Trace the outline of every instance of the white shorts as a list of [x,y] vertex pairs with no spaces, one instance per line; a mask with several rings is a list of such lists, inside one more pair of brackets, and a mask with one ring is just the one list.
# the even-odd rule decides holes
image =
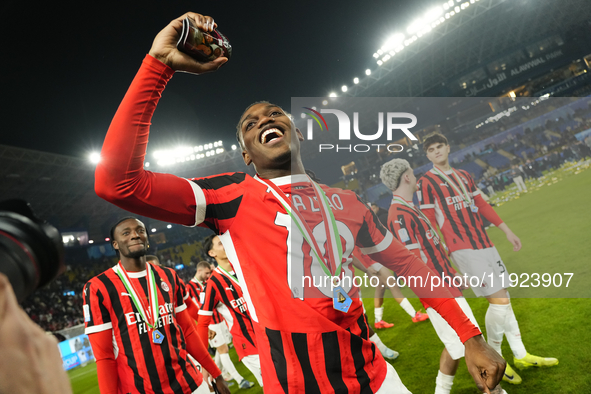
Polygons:
[[222,346],[222,345],[231,343],[232,339],[225,321],[221,321],[223,322],[213,325],[209,325],[209,329],[216,332],[216,336],[212,339],[208,340],[211,347],[216,348]]
[[376,393],[377,394],[412,394],[403,384],[394,368],[391,364],[386,362],[387,366],[387,373],[385,378],[382,384]]
[[254,354],[256,355],[251,355],[243,357],[241,361],[252,373],[255,377],[260,386],[263,387],[263,383],[260,364],[260,359],[258,354]]
[[[442,316],[436,311],[432,307],[427,308],[427,313],[432,324],[437,334],[452,358],[452,359],[457,360],[465,356],[465,348],[458,335]],[[465,314],[475,326],[479,327],[470,307],[465,298],[459,297],[454,299]]]
[[450,256],[461,272],[468,276],[469,283],[476,296],[481,297],[487,297],[503,289],[510,287],[510,279],[506,268],[496,248],[494,247],[479,250],[465,249],[459,250],[452,252]]

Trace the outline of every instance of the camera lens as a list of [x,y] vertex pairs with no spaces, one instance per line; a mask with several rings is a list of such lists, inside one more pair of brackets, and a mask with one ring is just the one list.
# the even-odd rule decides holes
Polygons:
[[54,227],[36,217],[28,204],[22,200],[9,200],[0,203],[0,272],[7,275],[14,289],[17,298],[20,303],[35,290],[51,281],[65,270],[63,244],[58,230]]

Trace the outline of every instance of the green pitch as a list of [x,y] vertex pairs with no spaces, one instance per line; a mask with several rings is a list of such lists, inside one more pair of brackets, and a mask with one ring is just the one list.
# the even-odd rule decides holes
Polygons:
[[[497,247],[509,271],[513,273],[574,273],[568,289],[563,287],[511,288],[513,307],[521,328],[523,340],[529,352],[535,355],[557,357],[561,362],[553,368],[517,371],[523,379],[523,384],[516,386],[503,382],[502,386],[511,394],[528,393],[583,393],[591,391],[591,331],[587,325],[591,319],[591,299],[571,297],[591,297],[590,276],[591,234],[590,230],[591,216],[591,171],[588,164],[564,168],[546,175],[543,180],[528,183],[529,193],[518,195],[513,187],[492,199],[497,205],[496,211],[522,240],[523,249],[515,254],[501,231],[495,228],[489,229],[489,235]],[[415,324],[393,299],[386,298],[384,320],[395,323],[394,328],[377,331],[386,345],[400,352],[400,357],[392,363],[406,386],[415,394],[433,393],[442,346],[429,321]],[[69,372],[75,394],[98,393],[95,363]],[[452,393],[478,393],[462,361],[456,376]],[[484,318],[488,304],[484,299],[468,298],[469,302],[482,329],[485,333]],[[235,351],[231,349],[231,356],[239,372],[250,381],[256,381],[244,365],[237,361]],[[235,382],[231,389],[232,393],[263,393],[258,385],[248,390],[238,390]],[[364,300],[368,314],[369,322],[373,324],[373,298]],[[503,347],[503,355],[513,366],[510,348],[505,340]],[[416,310],[421,307],[419,300],[415,298],[410,300]],[[368,288],[363,294],[369,295],[373,292]]]

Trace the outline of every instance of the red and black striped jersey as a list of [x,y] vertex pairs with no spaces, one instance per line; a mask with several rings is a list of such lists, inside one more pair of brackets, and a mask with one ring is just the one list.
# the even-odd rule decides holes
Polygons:
[[[433,234],[431,230],[430,223],[416,211],[412,202],[406,201],[411,207],[408,207],[393,201],[389,209],[388,224],[388,228],[406,248],[414,253],[440,277],[446,277],[452,280],[456,273],[440,240],[438,234]],[[462,295],[458,289],[452,286],[447,286],[448,281],[443,282],[454,298]]]
[[[203,303],[205,299],[205,290],[207,283],[202,283],[193,277],[187,284],[187,289],[189,293],[192,298],[197,304],[200,310],[202,307]],[[217,309],[213,312],[212,320],[212,324],[217,324],[225,320]]]
[[223,272],[218,267],[212,273],[205,288],[205,297],[202,309],[198,312],[201,315],[211,316],[217,311],[222,314],[228,326],[233,338],[233,343],[240,360],[244,357],[249,355],[258,354],[256,339],[252,320],[248,312],[248,308],[240,285],[235,277],[230,276]]
[[[177,321],[175,315],[187,308],[184,303],[185,289],[176,273],[168,268],[151,265],[156,282],[159,310],[159,319],[156,327],[164,336],[164,341],[160,344],[153,343],[151,333],[123,283],[114,268],[109,269],[88,281],[84,287],[83,294],[84,301],[85,333],[90,334],[108,330],[113,331],[113,350],[117,365],[119,381],[119,393],[191,393],[202,383],[202,375],[190,359],[186,350],[184,335]],[[146,270],[139,272],[127,272],[130,279],[139,296],[148,301],[148,293],[146,275]]]
[[[325,228],[318,203],[306,176],[296,175],[266,180],[239,172],[189,180],[170,175],[146,171],[143,164],[152,116],[161,93],[174,71],[148,55],[119,108],[109,129],[95,174],[95,188],[100,196],[126,210],[157,219],[190,226],[195,225],[205,226],[219,234],[229,260],[233,265],[254,325],[265,390],[274,393],[309,393],[376,392],[382,384],[387,370],[385,361],[365,333],[367,328],[360,299],[354,299],[348,314],[334,309],[330,281],[317,285],[311,280],[328,278],[281,202],[272,191],[279,187],[288,197],[288,204],[303,216],[319,245],[323,257],[327,257]],[[464,341],[480,333],[444,289],[432,293],[426,283],[433,272],[411,253],[384,228],[370,209],[353,192],[322,186],[334,214],[343,249],[342,269],[335,274],[341,278],[353,278],[351,253],[356,244],[366,254],[402,276],[419,277],[410,286],[420,298],[429,298],[429,304],[446,319]],[[345,282],[343,287],[350,292],[352,285]],[[336,268],[329,263],[329,268],[333,273]]]
[[[418,180],[418,189],[417,194],[419,201],[420,208],[427,216],[433,217],[425,211],[434,209],[436,222],[440,229],[450,252],[463,249],[485,249],[493,246],[485,230],[480,211],[475,213],[471,209],[469,203],[465,201],[461,193],[457,193],[455,189],[462,190],[460,185],[455,184],[455,188],[431,169]],[[481,194],[470,175],[465,170],[455,170],[465,187],[471,199],[482,199]],[[446,172],[452,182],[457,182],[456,178],[451,175],[451,171]],[[481,201],[477,201],[477,205],[481,205]]]

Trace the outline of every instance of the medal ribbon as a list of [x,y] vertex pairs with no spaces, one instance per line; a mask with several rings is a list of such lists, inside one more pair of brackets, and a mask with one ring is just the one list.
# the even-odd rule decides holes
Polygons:
[[434,238],[435,236],[446,250],[447,250],[447,248],[445,244],[442,239],[441,239],[429,220],[420,209],[416,209],[413,205],[411,205],[408,203],[403,199],[397,196],[393,197],[393,202],[396,202],[409,208],[416,212],[420,217],[421,218],[428,224],[429,228],[433,235]]
[[336,269],[334,274],[331,273],[324,260],[321,256],[320,249],[308,225],[297,209],[293,211],[286,199],[285,193],[272,182],[263,180],[256,176],[256,180],[269,187],[273,195],[277,198],[298,228],[304,238],[311,248],[323,271],[330,277],[335,277],[339,275],[341,271],[342,261],[342,246],[335,218],[329,206],[327,197],[322,189],[308,177],[308,179],[311,183],[315,194],[316,199],[319,203],[327,237],[328,259]]
[[224,274],[227,276],[234,282],[239,286],[241,285],[239,283],[237,277],[231,274],[220,266],[219,264],[218,267],[222,272]]
[[455,182],[452,181],[445,173],[441,171],[434,165],[433,168],[434,171],[449,184],[450,184],[457,194],[462,196],[465,201],[470,205],[473,203],[463,183],[459,177],[454,169],[452,169],[452,173],[457,182],[463,191],[459,190]]
[[[155,329],[159,316],[159,312],[157,302],[158,299],[156,289],[155,278],[151,268],[151,264],[146,261],[146,265],[149,303],[147,309],[142,298],[138,297],[137,293],[134,286],[128,276],[126,271],[119,262],[115,269],[116,272],[120,278],[131,297],[137,309],[146,323],[151,329]],[[152,316],[155,318],[152,324],[147,316],[146,310],[152,308]]]

